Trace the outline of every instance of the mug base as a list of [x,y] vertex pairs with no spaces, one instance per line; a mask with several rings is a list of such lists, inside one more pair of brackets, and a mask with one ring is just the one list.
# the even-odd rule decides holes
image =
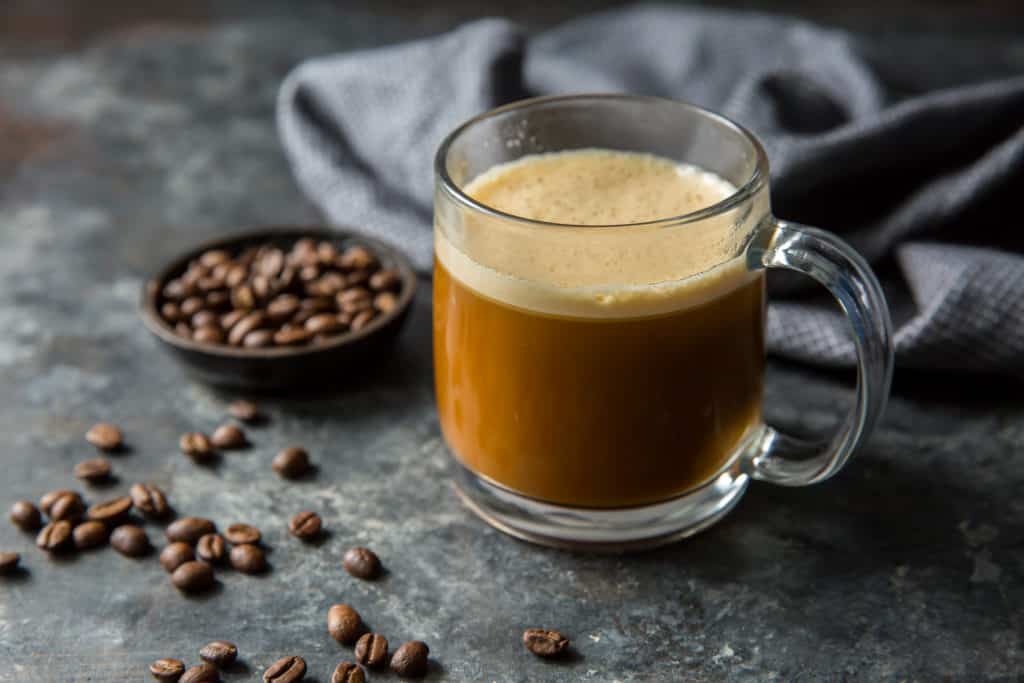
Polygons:
[[546,546],[574,550],[617,553],[635,551],[664,545],[693,535],[713,525],[737,504],[749,483],[749,477],[735,466],[723,471],[712,480],[700,487],[676,498],[644,506],[612,509],[577,508],[548,503],[517,494],[483,478],[456,461],[455,491],[465,505],[483,520],[495,528],[516,538]]

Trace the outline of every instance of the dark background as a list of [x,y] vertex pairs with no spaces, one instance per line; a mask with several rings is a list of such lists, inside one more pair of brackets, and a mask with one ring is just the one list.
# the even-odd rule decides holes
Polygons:
[[[28,571],[0,584],[0,682],[140,681],[154,658],[174,655],[194,662],[197,647],[216,637],[236,641],[245,663],[228,681],[252,680],[281,654],[302,654],[319,683],[349,651],[327,638],[323,618],[330,603],[348,600],[393,641],[424,638],[434,654],[432,681],[1019,681],[1024,669],[1024,408],[1017,388],[993,392],[993,380],[897,373],[896,392],[875,438],[843,473],[822,485],[797,490],[754,484],[734,513],[711,531],[670,547],[628,558],[579,555],[523,545],[489,529],[458,505],[447,486],[451,463],[438,434],[431,387],[429,287],[424,286],[394,362],[327,399],[269,398],[263,401],[273,420],[250,434],[255,446],[205,471],[176,454],[178,434],[217,425],[231,396],[191,383],[149,338],[134,312],[142,284],[161,264],[202,239],[261,224],[314,224],[319,216],[295,187],[275,134],[272,109],[279,79],[304,58],[431,35],[478,15],[504,14],[536,28],[617,3],[558,2],[530,3],[372,3],[182,0],[171,2],[5,0],[0,5],[0,507],[74,482],[71,467],[91,454],[81,435],[96,420],[118,421],[133,449],[113,462],[120,482],[87,495],[93,500],[123,492],[136,479],[162,486],[179,512],[261,526],[274,570],[259,579],[221,571],[218,591],[199,599],[182,598],[154,559],[128,560],[107,549],[52,562],[7,523],[0,523],[0,548],[20,551]],[[852,31],[860,50],[898,93],[1024,72],[1024,18],[1019,2],[892,2],[882,3],[734,2],[717,6],[788,13]],[[791,431],[821,432],[845,415],[852,392],[851,378],[772,362],[768,379],[768,417]],[[534,660],[518,643],[523,627],[541,625],[563,628],[574,641],[574,657],[554,665]],[[277,448],[299,440],[320,468],[312,480],[284,487],[267,466]],[[365,543],[379,551],[390,574],[373,584],[352,581],[337,566],[346,546]],[[332,536],[318,549],[300,547],[283,531],[288,515],[307,507],[321,511]],[[162,543],[159,525],[146,526],[152,540]]]

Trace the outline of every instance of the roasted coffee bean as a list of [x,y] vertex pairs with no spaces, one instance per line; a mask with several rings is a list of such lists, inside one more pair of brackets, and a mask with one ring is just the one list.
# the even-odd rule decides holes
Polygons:
[[160,310],[162,318],[171,323],[179,322],[182,318],[179,306],[172,302],[167,302],[162,305]]
[[36,539],[36,545],[42,549],[51,552],[56,552],[67,549],[71,545],[72,531],[71,523],[63,519],[51,522],[42,528]]
[[369,304],[372,298],[371,293],[366,289],[362,287],[352,287],[338,294],[337,299],[338,306],[344,310],[345,304],[357,303],[361,303],[364,307]]
[[398,272],[392,269],[383,269],[373,274],[370,278],[369,283],[370,288],[377,292],[388,291],[397,291],[401,285],[401,278]]
[[176,301],[183,299],[190,295],[194,290],[191,286],[179,279],[174,279],[167,282],[162,290],[162,294],[164,298]]
[[132,507],[133,503],[130,496],[121,496],[94,504],[88,508],[87,515],[88,519],[111,524],[125,517]]
[[50,515],[52,507],[57,500],[66,495],[70,495],[81,500],[80,494],[74,490],[66,489],[58,489],[46,493],[41,497],[39,506],[46,515]]
[[301,511],[292,517],[289,524],[289,530],[291,534],[305,541],[311,540],[315,538],[320,534],[322,526],[322,519],[317,513],[310,511]]
[[397,298],[392,292],[382,292],[375,297],[373,301],[374,307],[383,314],[386,314],[394,310],[397,306]]
[[339,256],[337,247],[329,242],[323,241],[317,244],[317,259],[323,264],[333,266]]
[[274,333],[273,339],[274,343],[280,346],[287,346],[303,344],[311,339],[313,334],[301,326],[295,325],[285,325]]
[[259,546],[252,544],[241,544],[233,547],[230,552],[230,562],[233,568],[245,574],[256,574],[261,573],[266,570],[267,566],[264,552]]
[[350,272],[346,278],[346,286],[351,287],[367,285],[372,274],[370,270],[363,269]]
[[258,544],[261,539],[261,533],[259,529],[252,525],[241,523],[236,523],[228,526],[224,533],[228,541],[234,545],[249,544]]
[[244,447],[247,443],[247,439],[242,429],[235,425],[230,423],[226,423],[217,428],[212,434],[211,441],[215,447],[225,449],[234,449]]
[[180,565],[172,572],[171,581],[179,590],[195,593],[209,589],[214,584],[214,573],[210,565],[199,561],[189,561]]
[[371,580],[377,578],[381,571],[381,564],[377,555],[370,549],[363,547],[354,547],[345,552],[343,559],[343,566],[348,573],[353,576],[362,579]]
[[332,311],[335,307],[333,299],[329,297],[323,297],[315,296],[307,298],[301,300],[300,307],[300,312],[311,312],[315,313]]
[[365,683],[365,674],[358,665],[348,661],[341,661],[333,672],[330,683]]
[[272,319],[280,321],[286,320],[295,314],[300,309],[300,301],[298,297],[292,294],[281,294],[268,304],[266,312]]
[[363,629],[362,619],[356,610],[347,604],[334,604],[328,611],[327,620],[328,630],[331,636],[337,641],[344,644],[354,643],[362,633]]
[[192,339],[192,331],[190,327],[187,323],[183,322],[179,322],[175,325],[174,329],[176,334],[187,339]]
[[136,483],[131,486],[129,493],[135,507],[148,517],[159,519],[167,516],[170,511],[170,507],[162,490],[153,484],[143,483]]
[[260,253],[254,265],[257,272],[269,278],[274,278],[278,276],[284,266],[285,261],[283,252],[279,249],[275,247],[268,247]]
[[117,426],[110,423],[97,423],[87,431],[85,438],[89,443],[98,448],[105,451],[110,451],[118,449],[122,445],[123,437],[121,430]]
[[183,542],[174,542],[164,547],[159,556],[160,563],[167,572],[173,572],[180,566],[185,563],[195,560],[195,555],[192,546]]
[[205,518],[192,516],[187,516],[178,519],[173,522],[166,528],[165,533],[168,540],[172,542],[183,542],[193,545],[204,535],[217,532],[214,523],[210,520]]
[[178,683],[219,683],[221,680],[219,669],[214,665],[208,662],[192,666],[183,673]]
[[191,318],[190,322],[192,327],[198,330],[200,328],[208,326],[220,328],[219,316],[215,312],[203,309],[194,314]]
[[346,278],[339,273],[334,272],[330,272],[321,276],[313,285],[311,294],[328,297],[334,296],[343,290],[346,285]]
[[208,325],[196,329],[191,336],[193,340],[200,343],[213,344],[222,344],[225,336],[223,330],[219,327]]
[[72,534],[75,547],[80,550],[90,549],[106,543],[108,539],[108,533],[107,526],[102,522],[93,520],[89,520],[80,524],[74,528]]
[[390,666],[393,671],[400,676],[410,678],[423,676],[427,673],[429,650],[428,646],[421,641],[413,641],[404,642],[394,653],[391,659]]
[[309,461],[308,454],[305,449],[297,446],[292,446],[283,449],[275,456],[272,462],[273,469],[281,476],[287,478],[297,478],[305,474],[309,467]]
[[13,524],[24,531],[36,531],[42,526],[42,517],[38,508],[28,500],[19,500],[14,503],[10,510],[9,517]]
[[267,329],[259,329],[246,334],[242,342],[242,346],[246,348],[263,348],[272,346],[275,334],[273,330]]
[[0,575],[13,573],[20,561],[20,554],[15,552],[0,551]]
[[354,317],[351,324],[352,331],[358,331],[366,327],[374,317],[374,310],[365,310]]
[[124,524],[114,529],[110,536],[109,540],[112,547],[123,555],[131,557],[140,557],[148,553],[151,547],[147,534],[141,527],[131,524]]
[[268,667],[263,674],[263,679],[264,683],[297,683],[303,680],[306,670],[306,664],[302,657],[292,655],[283,657],[279,659]]
[[[207,293],[205,299],[206,305],[208,309],[217,312],[221,312],[230,307],[230,300],[228,291],[218,290]],[[218,315],[218,325],[220,321],[220,317]]]
[[260,417],[259,407],[254,402],[246,400],[236,400],[229,405],[228,410],[229,414],[237,419],[247,422],[252,422],[257,421]]
[[304,327],[311,334],[330,334],[339,331],[344,327],[337,318],[336,314],[328,313],[324,313],[313,316],[306,321]]
[[232,288],[230,295],[230,300],[233,307],[240,310],[248,310],[254,308],[256,304],[256,297],[251,286],[247,284],[242,284]]
[[212,268],[217,265],[229,261],[231,257],[229,253],[225,250],[216,249],[207,251],[200,255],[199,259],[199,263],[206,268]]
[[271,283],[269,279],[262,275],[255,275],[251,280],[251,285],[252,291],[256,299],[257,303],[264,303],[273,293]]
[[212,564],[218,564],[223,561],[227,553],[226,544],[222,536],[216,533],[206,534],[199,538],[196,547],[196,555],[202,560]]
[[181,660],[170,658],[163,658],[154,661],[149,666],[149,670],[152,676],[158,681],[171,683],[178,682],[185,670],[184,664]]
[[191,319],[191,317],[202,309],[204,303],[203,299],[197,296],[191,296],[180,303],[180,311],[182,316]]
[[101,457],[97,457],[80,462],[74,467],[74,473],[77,478],[93,483],[100,482],[108,479],[112,472],[112,466],[109,460]]
[[376,258],[370,250],[361,246],[354,246],[346,249],[342,255],[339,262],[342,267],[349,270],[365,269],[373,267],[376,262]]
[[556,630],[537,628],[527,628],[523,634],[523,642],[527,649],[534,654],[541,657],[554,657],[562,653],[569,644],[569,639]]
[[221,317],[220,322],[221,327],[226,330],[230,330],[240,320],[247,315],[247,311],[243,310],[232,310],[231,312],[227,313]]
[[237,645],[225,640],[215,640],[205,645],[199,650],[199,654],[202,659],[215,665],[222,668],[228,667],[236,661],[238,653]]
[[237,346],[241,344],[246,336],[251,332],[261,327],[266,321],[265,315],[260,311],[252,311],[236,323],[232,328],[228,336],[228,342],[232,345]]
[[209,437],[200,432],[189,432],[182,435],[179,440],[179,447],[182,452],[197,461],[202,461],[210,459],[214,454],[214,449]]
[[51,521],[64,520],[74,522],[81,518],[85,510],[84,504],[80,496],[76,493],[67,493],[58,497],[49,508],[49,516]]
[[196,281],[196,285],[202,296],[203,294],[222,289],[224,286],[224,282],[223,277],[218,277],[212,274],[209,276],[201,277]]
[[388,641],[382,634],[376,633],[366,633],[359,638],[355,646],[354,652],[357,662],[371,668],[378,668],[386,666],[388,662],[387,658],[388,652]]
[[317,265],[309,264],[301,267],[299,271],[299,280],[306,283],[312,282],[318,279],[320,275],[320,269]]
[[242,284],[248,275],[247,269],[242,265],[238,264],[230,267],[226,273],[225,278],[225,285],[230,288],[234,288]]

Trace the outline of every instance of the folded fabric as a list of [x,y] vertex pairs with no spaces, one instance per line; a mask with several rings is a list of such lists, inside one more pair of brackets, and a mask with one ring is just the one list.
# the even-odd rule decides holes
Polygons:
[[[311,60],[295,68],[280,88],[277,113],[282,142],[301,187],[334,223],[357,225],[408,249],[417,267],[428,273],[431,264],[433,155],[443,136],[464,119],[521,97],[574,92],[631,92],[684,99],[723,113],[753,130],[764,143],[772,165],[773,205],[777,215],[836,231],[888,274],[887,292],[910,303],[896,318],[897,363],[905,367],[994,372],[1024,377],[1024,242],[1012,200],[1024,190],[1024,76],[930,93],[896,102],[853,49],[848,35],[798,21],[761,15],[644,6],[586,17],[534,36],[504,19],[481,20],[429,40]],[[816,364],[847,367],[854,362],[853,346],[841,314],[802,291],[785,290],[769,304],[769,351]]]

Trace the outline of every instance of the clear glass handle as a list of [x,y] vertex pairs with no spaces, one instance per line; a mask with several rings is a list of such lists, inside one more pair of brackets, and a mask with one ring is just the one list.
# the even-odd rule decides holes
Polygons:
[[831,292],[845,313],[851,325],[857,356],[857,390],[855,405],[835,436],[829,442],[811,443],[784,434],[769,426],[765,430],[745,468],[753,478],[789,486],[809,485],[825,480],[840,470],[871,432],[884,410],[890,389],[894,363],[891,319],[881,287],[867,264],[853,248],[832,234],[802,225],[771,219],[771,223],[761,230],[749,253],[754,262],[768,268],[785,268],[809,275]]

